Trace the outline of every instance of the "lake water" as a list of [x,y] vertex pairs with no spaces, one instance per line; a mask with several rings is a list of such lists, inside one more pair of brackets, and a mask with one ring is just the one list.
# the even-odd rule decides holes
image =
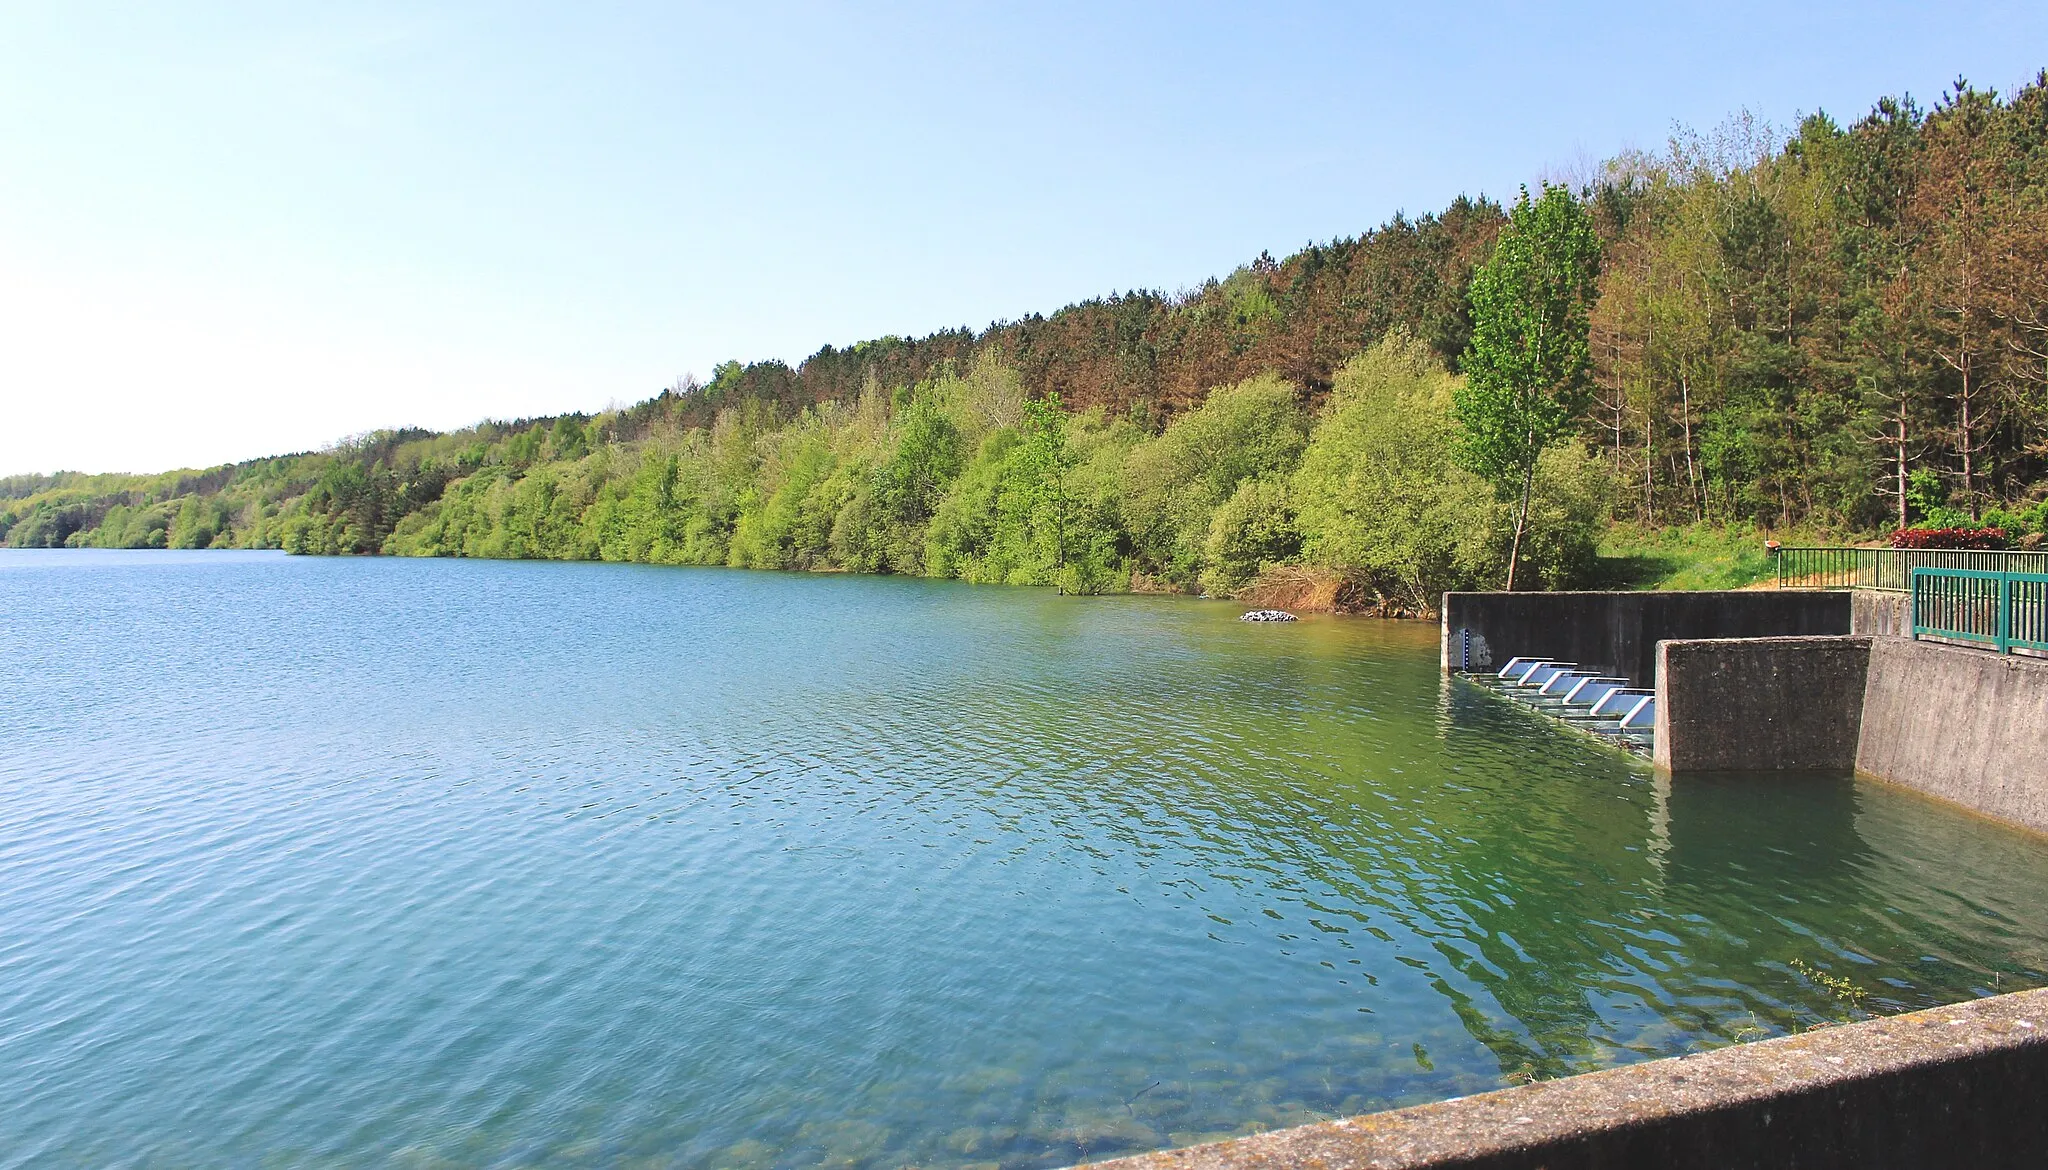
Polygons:
[[1660,782],[1640,763],[1437,673],[1433,626],[1332,619],[1249,626],[1224,604],[875,579],[596,565],[287,558],[264,553],[0,553],[0,1165],[1044,1166],[1417,1102],[1797,1029],[1854,1011],[1802,969],[1848,980],[1882,1012],[2048,983],[2048,852],[2041,841],[1891,790],[1838,777]]

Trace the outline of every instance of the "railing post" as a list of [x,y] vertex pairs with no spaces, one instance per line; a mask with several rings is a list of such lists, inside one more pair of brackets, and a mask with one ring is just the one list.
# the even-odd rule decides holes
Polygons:
[[1998,576],[1998,593],[1996,642],[1999,653],[2005,654],[2010,652],[2011,624],[2011,599],[2013,580],[2010,572],[2000,572]]

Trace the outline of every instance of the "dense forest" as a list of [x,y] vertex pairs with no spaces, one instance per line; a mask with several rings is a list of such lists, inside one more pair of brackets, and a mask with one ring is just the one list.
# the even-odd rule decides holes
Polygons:
[[[911,573],[1099,591],[1132,588],[1226,591],[1296,587],[1413,609],[1441,588],[1500,583],[1517,529],[1513,495],[1469,469],[1457,400],[1474,372],[1474,275],[1495,258],[1511,208],[1462,196],[1444,210],[1250,265],[1184,293],[1131,292],[987,327],[825,347],[798,364],[733,362],[618,412],[482,424],[456,433],[374,432],[325,451],[152,476],[58,474],[0,479],[0,540],[14,547],[279,547],[296,552],[575,558]],[[1713,134],[1679,134],[1661,154],[1628,154],[1569,182],[1597,241],[1583,323],[1587,360],[1564,441],[1531,465],[1524,580],[1551,587],[1584,580],[1605,525],[1743,525],[1854,538],[1916,523],[1996,522],[2018,536],[2048,519],[2048,73],[2008,96],[1958,83],[1930,109],[1888,98],[1848,125],[1816,113],[1785,134],[1740,117]]]

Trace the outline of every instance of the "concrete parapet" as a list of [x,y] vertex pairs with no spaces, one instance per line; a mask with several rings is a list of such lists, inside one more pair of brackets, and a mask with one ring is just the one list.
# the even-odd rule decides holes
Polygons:
[[1857,756],[1872,639],[1867,637],[1781,637],[1666,641],[1657,646],[1654,764],[1674,771],[1850,770]]
[[2036,990],[1404,1109],[1096,1164],[1106,1170],[1597,1170],[1650,1166],[1666,1170],[1740,1170],[1795,1166],[1807,1170],[1965,1166],[1989,1169],[2048,1166],[2048,992]]
[[1706,592],[1447,593],[1443,597],[1441,663],[1446,671],[1492,669],[1519,655],[1541,655],[1628,678],[1645,687],[1654,679],[1657,643],[1661,640],[1784,636],[1847,635],[1850,631],[1850,598],[1846,592],[1746,591]]
[[2039,831],[2048,831],[2048,662],[1912,640],[1885,638],[1873,642],[1864,701],[1861,733],[1854,764],[1861,773],[1966,806],[1986,815]]

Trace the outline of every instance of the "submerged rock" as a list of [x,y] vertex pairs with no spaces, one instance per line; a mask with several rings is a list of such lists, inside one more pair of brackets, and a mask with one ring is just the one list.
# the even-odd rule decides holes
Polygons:
[[1299,620],[1295,615],[1284,610],[1267,609],[1253,611],[1243,614],[1239,620],[1249,622],[1290,622]]

